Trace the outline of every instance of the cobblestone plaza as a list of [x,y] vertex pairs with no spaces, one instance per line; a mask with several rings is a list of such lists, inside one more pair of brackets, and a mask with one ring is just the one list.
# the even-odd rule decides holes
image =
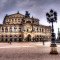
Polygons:
[[11,43],[13,44],[5,43],[0,43],[0,60],[60,60],[60,45],[58,43],[57,48],[59,54],[57,55],[51,55],[49,54],[50,50],[50,42],[46,42],[44,46],[43,46],[42,42],[22,42],[20,43]]

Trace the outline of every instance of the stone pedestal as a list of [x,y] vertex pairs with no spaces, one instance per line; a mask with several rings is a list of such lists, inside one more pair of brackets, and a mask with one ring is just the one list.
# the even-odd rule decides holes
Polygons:
[[58,54],[57,49],[57,48],[56,44],[51,44],[51,49],[50,54]]

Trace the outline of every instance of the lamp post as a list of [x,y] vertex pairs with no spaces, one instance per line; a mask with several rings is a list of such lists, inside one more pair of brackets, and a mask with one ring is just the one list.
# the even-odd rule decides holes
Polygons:
[[52,27],[51,38],[51,49],[50,54],[58,54],[57,50],[56,46],[57,48],[55,41],[56,40],[55,36],[53,23],[56,22],[57,22],[57,12],[56,12],[51,9],[49,13],[46,13],[47,21],[50,23],[52,23]]

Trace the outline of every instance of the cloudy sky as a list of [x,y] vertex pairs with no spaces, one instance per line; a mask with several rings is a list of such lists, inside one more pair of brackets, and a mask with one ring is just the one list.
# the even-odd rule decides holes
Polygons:
[[49,12],[50,9],[52,9],[56,11],[57,11],[58,15],[58,19],[57,23],[53,24],[56,26],[54,26],[56,35],[57,33],[57,28],[60,27],[60,0],[0,0],[0,22],[1,24],[3,20],[5,15],[8,14],[12,14],[17,12],[18,11],[23,14],[25,14],[25,12],[26,10],[30,12],[31,16],[35,16],[33,17],[40,19],[40,24],[46,25],[50,25],[49,24],[46,19],[46,12]]

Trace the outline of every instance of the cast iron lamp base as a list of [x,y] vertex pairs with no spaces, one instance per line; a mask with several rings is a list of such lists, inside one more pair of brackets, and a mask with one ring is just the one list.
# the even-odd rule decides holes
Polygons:
[[58,54],[57,50],[56,46],[57,48],[56,44],[51,44],[50,48],[51,47],[50,55],[51,54]]

